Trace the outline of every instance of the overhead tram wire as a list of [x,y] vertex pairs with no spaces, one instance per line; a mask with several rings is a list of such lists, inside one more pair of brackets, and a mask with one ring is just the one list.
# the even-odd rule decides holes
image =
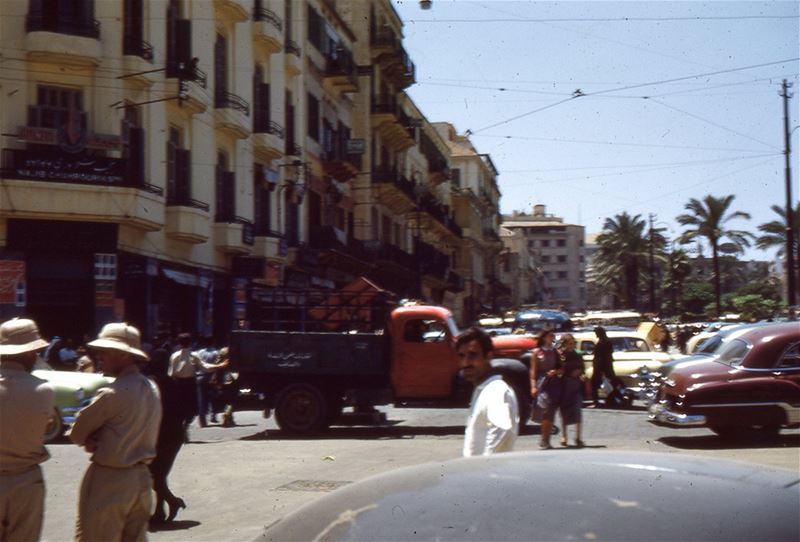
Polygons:
[[565,99],[531,111],[517,115],[512,117],[475,130],[467,130],[468,134],[473,134],[493,128],[557,106],[580,97],[593,96],[628,90],[693,79],[700,77],[707,77],[746,70],[798,61],[800,57],[777,61],[721,70],[699,74],[644,83],[591,92],[584,92],[580,89],[576,90],[573,95]]
[[450,23],[547,23],[574,22],[643,22],[696,21],[733,20],[754,20],[799,19],[800,15],[746,15],[742,16],[695,16],[673,17],[617,17],[595,18],[517,18],[453,19],[409,19],[407,23],[421,23],[425,24]]
[[624,146],[654,148],[664,148],[684,150],[693,150],[712,151],[735,152],[764,153],[763,149],[751,149],[716,147],[699,147],[684,145],[674,145],[643,143],[621,142],[594,140],[576,140],[556,138],[548,138],[529,136],[499,135],[491,134],[475,134],[475,137],[481,137],[505,139],[565,143],[608,145],[613,146]]

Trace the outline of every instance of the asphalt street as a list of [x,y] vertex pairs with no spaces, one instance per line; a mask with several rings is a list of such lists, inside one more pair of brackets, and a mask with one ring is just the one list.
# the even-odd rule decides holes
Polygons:
[[[168,528],[150,533],[150,539],[157,541],[204,540],[252,540],[268,525],[302,505],[345,484],[396,468],[430,462],[441,462],[460,457],[466,409],[418,409],[384,408],[388,421],[378,426],[357,426],[339,425],[320,435],[300,438],[282,435],[272,418],[266,420],[256,411],[236,413],[237,427],[228,428],[212,425],[202,429],[196,426],[191,429],[190,442],[183,447],[170,477],[170,485],[174,493],[184,498],[188,506]],[[651,425],[643,409],[618,411],[603,410],[584,410],[584,449],[559,448],[557,436],[552,439],[555,450],[541,453],[562,454],[565,461],[575,461],[595,450],[625,450],[687,454],[716,457],[763,465],[765,469],[779,468],[800,471],[800,431],[784,431],[778,440],[767,442],[722,441],[706,429],[672,430]],[[52,458],[44,464],[47,493],[43,541],[70,540],[73,536],[79,484],[88,462],[87,453],[66,441],[48,445]],[[523,430],[515,449],[519,451],[537,451],[539,437],[535,427]]]

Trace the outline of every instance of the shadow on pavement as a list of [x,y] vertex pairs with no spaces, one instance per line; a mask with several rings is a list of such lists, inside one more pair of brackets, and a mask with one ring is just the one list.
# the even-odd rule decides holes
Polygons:
[[270,430],[239,438],[244,441],[258,440],[306,440],[312,438],[331,440],[370,439],[396,439],[413,438],[417,436],[441,436],[464,435],[464,425],[446,426],[404,426],[396,425],[392,426],[382,425],[380,426],[340,427],[332,427],[324,431],[299,435],[287,433],[281,430]]
[[773,438],[724,438],[714,435],[690,436],[680,436],[660,437],[657,441],[668,446],[680,449],[693,450],[711,450],[732,449],[800,447],[800,434],[783,434]]
[[200,522],[192,520],[175,520],[169,523],[151,524],[148,529],[148,532],[167,532],[172,531],[187,530],[201,525]]

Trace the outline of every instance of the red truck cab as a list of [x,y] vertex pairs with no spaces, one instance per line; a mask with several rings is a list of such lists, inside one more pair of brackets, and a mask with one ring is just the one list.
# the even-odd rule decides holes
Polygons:
[[[455,379],[459,369],[459,361],[456,354],[455,343],[459,331],[451,313],[447,308],[432,306],[414,305],[395,309],[390,315],[391,355],[392,359],[391,380],[396,399],[444,398],[453,396]],[[493,338],[495,358],[520,358],[535,346],[535,340],[527,336],[518,335]]]

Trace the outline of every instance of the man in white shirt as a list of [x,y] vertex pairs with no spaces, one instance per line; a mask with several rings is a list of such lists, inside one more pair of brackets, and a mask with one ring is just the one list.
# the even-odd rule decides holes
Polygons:
[[518,405],[514,391],[500,376],[491,374],[492,343],[491,337],[479,328],[472,328],[460,334],[455,345],[464,377],[476,387],[472,397],[470,414],[466,426],[463,453],[464,457],[493,454],[512,450],[518,434]]

